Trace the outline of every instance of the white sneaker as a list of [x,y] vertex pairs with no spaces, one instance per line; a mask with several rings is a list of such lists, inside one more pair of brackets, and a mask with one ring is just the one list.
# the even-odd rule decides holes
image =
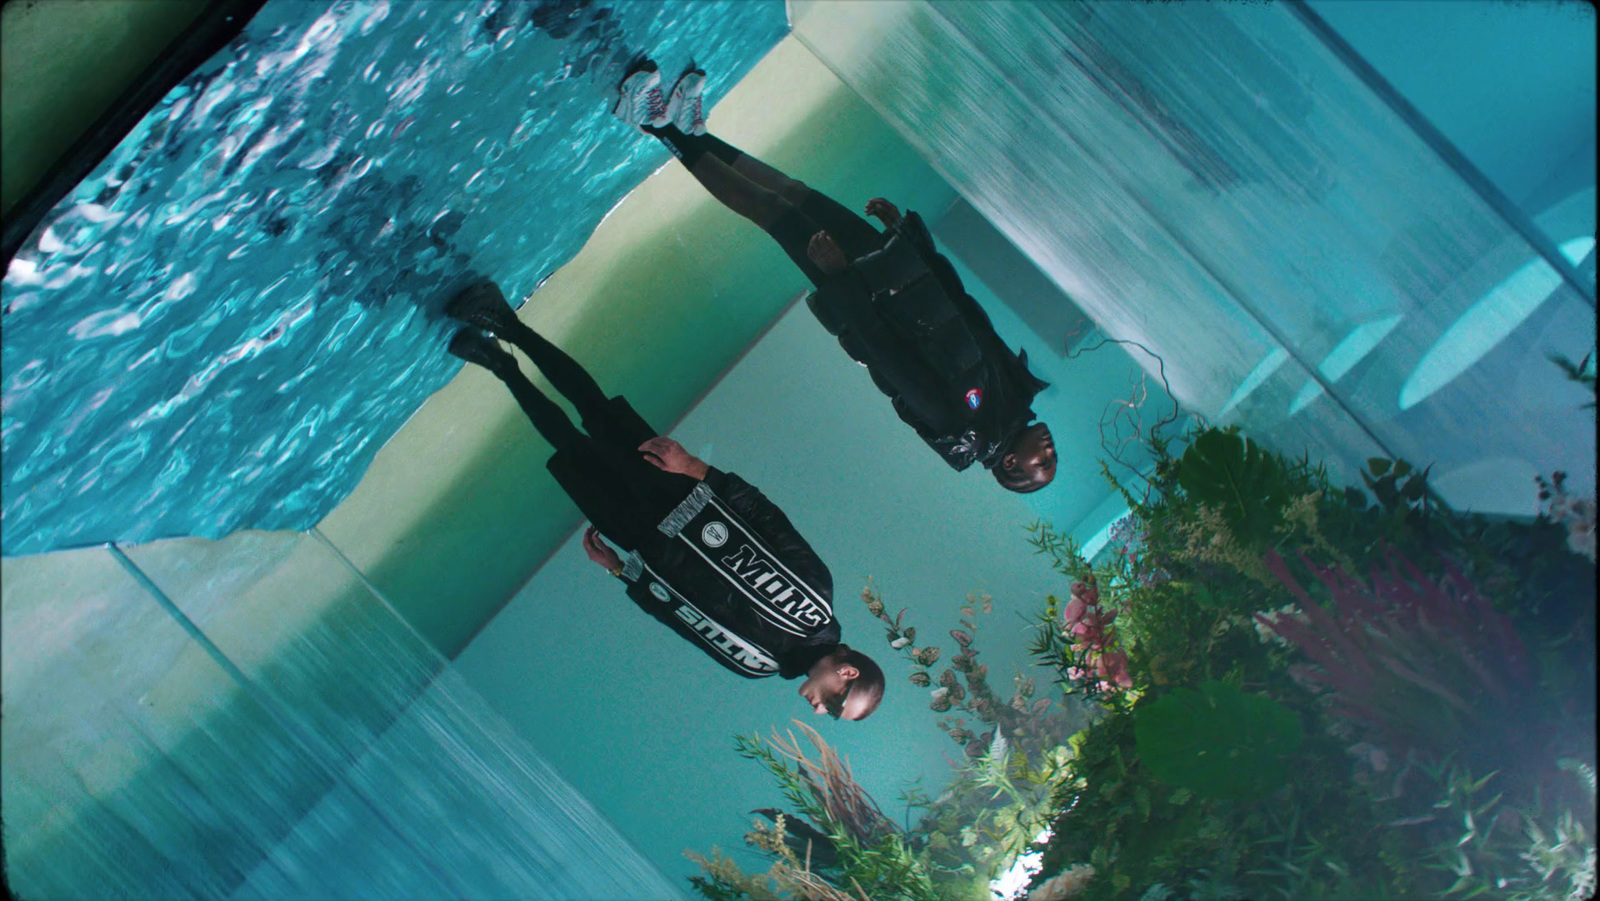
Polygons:
[[[665,124],[665,105],[659,88],[660,74],[654,67],[647,69],[640,69],[627,76],[619,87],[619,95],[611,113],[625,123],[631,126],[646,124]],[[654,119],[661,119],[661,123],[656,123]]]
[[645,96],[644,124],[654,127],[662,127],[671,121],[668,115],[668,104],[659,87],[652,87]]
[[706,129],[702,104],[702,95],[705,79],[705,71],[692,67],[680,77],[672,89],[665,111],[665,119],[687,135],[705,135]]

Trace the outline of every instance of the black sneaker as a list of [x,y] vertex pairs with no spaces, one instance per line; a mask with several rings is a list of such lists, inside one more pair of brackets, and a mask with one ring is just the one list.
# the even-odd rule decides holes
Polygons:
[[494,339],[475,329],[460,329],[451,339],[447,347],[448,353],[469,363],[476,364],[496,373],[504,371],[506,367],[516,368],[515,358],[501,348]]
[[508,335],[520,325],[515,312],[506,300],[499,286],[490,280],[469,286],[450,300],[445,309],[446,316],[503,337]]

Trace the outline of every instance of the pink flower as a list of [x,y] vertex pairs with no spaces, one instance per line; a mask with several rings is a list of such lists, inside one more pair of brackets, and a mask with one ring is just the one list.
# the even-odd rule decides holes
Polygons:
[[1096,673],[1115,685],[1126,688],[1132,686],[1132,679],[1127,670],[1127,654],[1121,650],[1104,654],[1097,660],[1095,667]]
[[1596,556],[1596,539],[1593,521],[1575,519],[1568,523],[1569,534],[1567,541],[1567,545],[1573,552],[1587,557],[1593,561]]
[[1111,637],[1106,630],[1116,618],[1115,612],[1108,613],[1098,608],[1089,607],[1068,631],[1074,638],[1073,644],[1079,648],[1102,649],[1110,645]]
[[1063,611],[1063,624],[1069,627],[1076,625],[1084,616],[1088,609],[1087,604],[1080,598],[1074,595]]

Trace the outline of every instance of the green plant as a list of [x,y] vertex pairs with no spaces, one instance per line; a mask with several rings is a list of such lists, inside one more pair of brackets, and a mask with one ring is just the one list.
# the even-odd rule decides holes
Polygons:
[[[940,645],[916,645],[917,629],[905,622],[905,609],[890,618],[880,593],[870,583],[861,594],[868,609],[886,625],[886,640],[912,664],[911,683],[930,690],[929,708],[942,715],[936,724],[964,749],[963,762],[938,800],[914,799],[924,813],[909,839],[947,896],[968,893],[987,900],[987,882],[1015,860],[1049,822],[1051,790],[1065,772],[1072,718],[1062,706],[1036,694],[1035,679],[1015,674],[1009,699],[997,693],[988,681],[988,666],[978,663],[978,617],[994,610],[990,597],[969,595],[959,608],[961,629],[949,630],[956,652],[946,659]],[[935,678],[928,669],[943,658],[948,664]]]
[[[1441,506],[1427,487],[1428,470],[1393,460],[1369,460],[1360,487],[1336,490],[1311,460],[1283,458],[1225,430],[1200,430],[1180,455],[1163,441],[1151,441],[1152,466],[1140,491],[1123,490],[1131,512],[1117,530],[1121,541],[1089,563],[1070,540],[1039,523],[1030,540],[1070,579],[1098,584],[1103,604],[1114,609],[1134,684],[1128,692],[1097,699],[1107,711],[1075,740],[1070,772],[1057,795],[1058,816],[1042,873],[1086,861],[1096,872],[1082,898],[1136,898],[1142,885],[1181,896],[1197,894],[1216,873],[1215,892],[1240,888],[1249,897],[1316,898],[1411,897],[1445,890],[1450,883],[1420,864],[1455,841],[1411,824],[1424,817],[1421,761],[1354,741],[1349,719],[1301,663],[1302,647],[1262,624],[1277,621],[1362,650],[1370,668],[1335,653],[1337,676],[1355,687],[1386,674],[1362,703],[1421,711],[1410,732],[1419,741],[1429,730],[1427,717],[1461,718],[1430,745],[1439,748],[1465,733],[1494,737],[1501,722],[1527,722],[1525,747],[1549,754],[1537,738],[1558,718],[1582,717],[1583,673],[1591,673],[1593,582],[1568,562],[1555,524],[1492,522]],[[1206,796],[1193,788],[1217,783],[1201,776],[1195,723],[1158,713],[1201,709],[1205,683],[1228,684],[1278,710],[1282,742],[1258,741],[1278,767],[1237,768],[1263,779],[1209,794],[1269,795],[1270,803]],[[1295,594],[1263,560],[1278,559],[1282,572],[1320,584],[1320,571],[1301,556],[1316,555],[1350,572],[1386,560],[1390,547],[1417,559],[1456,561],[1454,575],[1430,582],[1411,566],[1378,587],[1409,613],[1369,609],[1348,623],[1358,638],[1328,627],[1341,608]],[[1065,673],[1073,662],[1052,630],[1040,629],[1035,656]],[[1248,756],[1252,750],[1218,732],[1206,750]],[[1507,794],[1525,797],[1550,781],[1542,776],[1511,780]],[[1528,651],[1519,657],[1509,617],[1528,624]],[[1468,707],[1487,698],[1490,715],[1472,718],[1435,686]],[[1527,698],[1537,684],[1540,703],[1505,709],[1508,698]],[[1052,597],[1041,624],[1053,623],[1060,610]],[[1552,648],[1562,648],[1564,663],[1551,665]],[[1291,721],[1306,731],[1296,744]]]
[[758,825],[745,839],[775,861],[766,876],[749,876],[714,850],[711,859],[689,852],[707,874],[690,882],[705,898],[747,898],[758,901],[774,898],[821,899],[874,898],[880,901],[943,901],[921,861],[907,845],[904,835],[882,814],[873,798],[855,782],[848,766],[815,730],[798,721],[793,721],[815,748],[815,757],[804,751],[794,736],[737,736],[736,743],[740,755],[759,762],[774,775],[785,797],[802,817],[772,811],[773,828]]
[[1536,477],[1542,510],[1540,516],[1565,528],[1567,532],[1567,547],[1575,553],[1587,557],[1592,564],[1596,557],[1595,527],[1596,523],[1596,505],[1593,497],[1573,497],[1566,491],[1566,473],[1556,470],[1548,480],[1540,476]]
[[1304,740],[1300,723],[1284,706],[1265,696],[1245,693],[1225,682],[1205,681],[1195,689],[1179,688],[1135,709],[1136,750],[1155,778],[1203,797],[1246,799],[1260,797],[1290,780],[1290,761]]
[[[917,628],[904,623],[905,608],[890,619],[880,593],[869,583],[861,594],[868,611],[886,624],[886,639],[892,648],[902,654],[913,667],[908,679],[916,686],[930,689],[929,708],[939,713],[965,713],[989,728],[980,733],[970,730],[963,716],[941,718],[938,725],[972,757],[981,756],[995,735],[1004,735],[1013,748],[1031,754],[1060,743],[1067,733],[1064,714],[1049,698],[1035,697],[1036,681],[1016,674],[1009,699],[997,693],[988,680],[989,667],[979,663],[976,640],[978,615],[993,612],[992,598],[968,594],[960,609],[962,628],[949,631],[957,652],[945,659],[943,648],[936,644],[916,645]],[[929,668],[943,658],[948,665],[935,677]]]
[[1294,496],[1295,487],[1281,460],[1233,430],[1208,429],[1198,434],[1183,454],[1178,471],[1177,482],[1194,502],[1214,510],[1233,536],[1251,547],[1273,540],[1283,510]]
[[[992,610],[987,598],[968,596],[952,646],[921,642],[903,610],[891,618],[871,585],[862,595],[947,733],[965,752],[948,788],[933,798],[915,788],[902,796],[921,819],[875,838],[816,803],[817,789],[849,791],[824,758],[802,765],[795,742],[769,756],[797,814],[751,836],[775,861],[761,886],[797,897],[875,897],[900,877],[945,899],[988,899],[987,880],[1049,825],[1030,899],[1225,898],[1350,899],[1442,896],[1554,901],[1594,885],[1594,574],[1587,558],[1568,552],[1575,522],[1592,538],[1593,506],[1565,496],[1559,475],[1542,484],[1550,510],[1533,522],[1499,521],[1454,512],[1430,491],[1428,468],[1379,457],[1368,461],[1358,486],[1333,487],[1321,465],[1268,451],[1234,430],[1201,428],[1183,445],[1152,432],[1145,440],[1150,465],[1136,487],[1119,487],[1131,510],[1092,562],[1069,537],[1037,522],[1028,540],[1068,581],[1065,603],[1050,595],[1034,623],[1033,658],[1053,671],[1061,697],[1017,673],[1010,692],[995,691],[977,652],[979,616]],[[1126,655],[1125,681],[1095,670],[1111,654]],[[711,891],[745,891],[736,877],[729,873]],[[803,773],[830,774],[807,787]],[[1088,709],[1069,714],[1068,695]]]
[[1263,883],[1270,886],[1270,897],[1291,901],[1311,901],[1315,899],[1364,899],[1382,897],[1384,893],[1378,885],[1361,883],[1355,873],[1355,867],[1347,861],[1336,839],[1343,837],[1325,830],[1321,835],[1302,829],[1305,814],[1297,805],[1287,809],[1279,808],[1272,813],[1274,834],[1259,840],[1264,861],[1259,868],[1250,870],[1247,875],[1261,877]]
[[[1057,673],[1056,685],[1067,695],[1079,694],[1088,702],[1112,705],[1125,702],[1124,691],[1132,686],[1132,678],[1127,675],[1127,659],[1116,630],[1108,627],[1118,613],[1116,587],[1122,579],[1109,568],[1098,572],[1083,557],[1073,538],[1057,532],[1041,520],[1029,526],[1029,541],[1037,553],[1049,556],[1055,569],[1073,580],[1066,606],[1054,595],[1047,597],[1045,611],[1035,620],[1030,655],[1036,660],[1052,667]],[[1102,605],[1100,586],[1102,577],[1106,578],[1108,597]],[[1114,668],[1107,665],[1107,658],[1114,654]]]
[[[1551,354],[1546,357],[1559,367],[1569,380],[1587,389],[1592,396],[1596,390],[1596,370],[1594,364],[1594,352],[1589,352],[1579,361],[1575,363],[1562,354]],[[1581,406],[1581,409],[1594,409],[1596,404],[1593,399]]]
[[[1496,770],[1476,779],[1468,767],[1452,759],[1425,770],[1440,795],[1427,816],[1417,818],[1417,825],[1434,833],[1425,867],[1454,880],[1440,890],[1443,896],[1469,898],[1483,896],[1506,898],[1512,901],[1570,901],[1592,897],[1595,885],[1595,846],[1580,818],[1569,806],[1553,817],[1545,812],[1540,792],[1516,805],[1507,801],[1504,775]],[[1587,798],[1591,807],[1595,796],[1590,784]],[[1580,769],[1586,765],[1573,761],[1567,769]]]
[[745,838],[747,843],[768,854],[774,861],[766,873],[748,874],[714,847],[710,859],[691,851],[685,855],[701,867],[706,875],[690,878],[691,888],[710,901],[782,901],[786,899],[804,899],[808,901],[870,901],[857,885],[855,894],[846,893],[812,870],[809,857],[802,863],[788,839],[786,818],[781,815],[771,826],[756,821]]

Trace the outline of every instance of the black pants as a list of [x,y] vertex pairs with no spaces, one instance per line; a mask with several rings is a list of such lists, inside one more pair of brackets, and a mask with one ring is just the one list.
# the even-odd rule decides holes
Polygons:
[[658,469],[644,460],[637,447],[658,434],[621,396],[608,398],[582,365],[524,324],[504,337],[525,353],[562,395],[572,402],[582,420],[583,432],[573,425],[565,413],[514,367],[502,367],[494,372],[505,383],[540,434],[556,449],[546,466],[588,520],[610,541],[630,551],[661,536],[654,529],[690,492],[697,480]]

